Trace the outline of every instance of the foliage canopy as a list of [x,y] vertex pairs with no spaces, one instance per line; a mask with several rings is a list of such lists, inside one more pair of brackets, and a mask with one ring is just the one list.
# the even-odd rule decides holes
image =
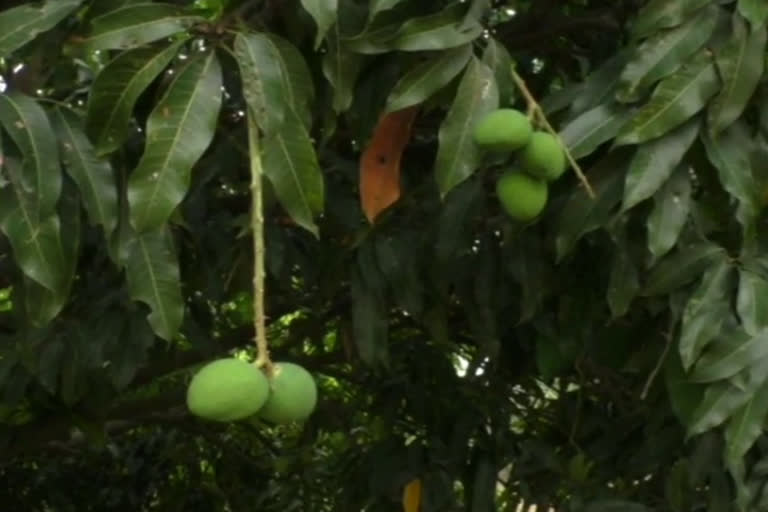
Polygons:
[[[768,76],[765,72],[768,5],[764,0],[508,0],[241,0],[153,1],[117,0],[10,1],[0,11],[0,449],[0,502],[9,510],[396,511],[407,483],[419,480],[421,511],[512,511],[522,502],[560,511],[768,511],[768,436],[768,243],[764,208],[768,200]],[[185,386],[198,365],[229,353],[254,358],[252,309],[251,169],[262,169],[267,277],[265,291],[272,354],[310,369],[318,382],[318,408],[306,423],[278,426],[259,421],[217,425],[192,417],[184,407]],[[472,132],[480,117],[500,107],[527,109],[528,89],[586,176],[595,196],[591,198],[572,168],[550,187],[547,208],[533,223],[513,223],[495,198],[495,180],[510,164],[477,149]],[[258,137],[248,137],[249,118],[258,126]]]

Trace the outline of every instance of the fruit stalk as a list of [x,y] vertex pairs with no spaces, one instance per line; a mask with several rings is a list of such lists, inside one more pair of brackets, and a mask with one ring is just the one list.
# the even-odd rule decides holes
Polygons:
[[557,132],[553,128],[549,122],[540,106],[528,88],[524,80],[517,73],[513,67],[511,70],[512,77],[517,87],[521,92],[527,103],[528,113],[536,117],[548,132],[559,140],[567,159],[572,166],[578,178],[581,182],[591,199],[595,198],[594,191],[586,177],[578,164],[575,160],[565,144],[563,144]]
[[265,266],[264,261],[264,239],[262,193],[262,171],[258,127],[253,113],[249,108],[248,119],[248,141],[250,159],[251,189],[251,225],[253,236],[254,266],[253,291],[254,295],[254,324],[257,353],[256,365],[264,369],[269,377],[272,373],[272,366],[266,336],[266,327],[264,297]]

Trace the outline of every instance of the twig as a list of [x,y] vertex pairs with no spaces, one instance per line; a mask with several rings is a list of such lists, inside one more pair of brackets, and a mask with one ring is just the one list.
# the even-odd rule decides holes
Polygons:
[[262,169],[259,142],[258,126],[252,111],[248,108],[248,139],[250,160],[252,209],[251,216],[251,226],[253,234],[254,264],[253,290],[254,294],[254,323],[256,343],[258,352],[256,365],[265,370],[269,377],[272,373],[272,362],[270,358],[266,334],[266,324],[264,298],[265,267],[264,262],[264,227],[262,199]]
[[665,361],[670,348],[671,347],[673,338],[672,329],[670,328],[664,335],[666,342],[664,349],[657,362],[650,374],[644,386],[640,396],[640,400],[645,400],[655,379],[660,371]]
[[561,145],[568,160],[591,199],[595,198],[594,191],[580,167],[558,134],[553,128],[549,122],[540,106],[528,88],[525,82],[517,73],[513,67],[511,71],[514,82],[523,95],[527,103],[529,115],[533,115],[537,117],[551,135],[557,138]]

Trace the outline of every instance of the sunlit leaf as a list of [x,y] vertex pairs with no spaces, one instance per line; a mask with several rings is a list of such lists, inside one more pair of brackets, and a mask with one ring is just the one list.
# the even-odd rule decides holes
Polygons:
[[128,184],[128,199],[131,209],[131,225],[138,231],[153,230],[164,224],[184,198],[188,188],[191,169],[212,141],[222,101],[222,78],[220,65],[214,51],[194,58],[178,72],[162,98],[158,102],[148,118],[146,131],[147,137],[146,147],[137,167],[130,176]]

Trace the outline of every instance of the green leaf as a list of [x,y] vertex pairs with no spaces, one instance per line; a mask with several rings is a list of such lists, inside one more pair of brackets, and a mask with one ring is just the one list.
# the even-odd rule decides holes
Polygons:
[[583,86],[571,102],[570,109],[571,113],[577,114],[593,108],[603,103],[607,103],[610,95],[616,88],[620,82],[621,73],[627,63],[628,51],[623,50],[618,52],[603,63],[595,70],[587,76],[583,82]]
[[333,108],[337,115],[350,109],[354,95],[354,88],[361,70],[364,57],[347,49],[340,41],[339,27],[336,23],[327,37],[327,51],[323,57],[322,64],[323,74],[333,88]]
[[758,29],[763,28],[768,18],[768,3],[764,0],[738,0],[738,12],[751,23],[752,27]]
[[30,222],[34,223],[54,212],[61,192],[62,181],[57,142],[49,120],[45,111],[34,99],[20,93],[13,92],[0,95],[0,123],[24,156],[20,179],[25,191],[24,206],[25,214],[33,216]]
[[125,265],[128,287],[132,298],[148,305],[152,311],[147,318],[155,333],[164,340],[171,341],[175,336],[182,322],[184,313],[184,304],[182,300],[179,268],[170,230],[166,225],[157,229],[139,234],[133,233],[128,243]]
[[621,192],[623,171],[625,164],[626,152],[614,152],[609,154],[594,167],[588,174],[588,178],[593,187],[596,197],[592,199],[582,187],[576,187],[561,209],[555,240],[556,254],[556,261],[560,262],[575,246],[584,235],[601,227],[607,223],[614,208],[621,200]]
[[[261,143],[263,150],[262,160],[263,170],[273,187],[278,200],[295,222],[315,235],[319,236],[318,229],[313,218],[323,212],[324,204],[324,184],[323,177],[312,142],[302,123],[294,117],[287,117],[284,123],[274,132],[266,136]],[[288,111],[287,116],[296,116],[292,111]]]
[[666,254],[674,247],[687,220],[690,211],[692,190],[690,177],[686,166],[679,166],[674,174],[654,198],[654,207],[647,219],[648,247],[654,262]]
[[315,49],[319,48],[322,41],[329,29],[336,22],[338,6],[338,0],[301,0],[302,5],[307,12],[313,17],[317,26],[317,31],[315,39]]
[[464,23],[465,7],[460,3],[456,3],[434,14],[411,18],[404,23],[400,22],[375,29],[346,40],[350,48],[354,51],[366,54],[378,54],[396,50],[405,51],[418,51],[441,50],[461,46],[473,41],[482,34],[483,28],[480,23]]
[[613,317],[616,318],[624,316],[628,312],[632,301],[637,294],[640,288],[638,273],[638,269],[625,248],[617,247],[615,250],[606,297]]
[[561,130],[559,134],[563,142],[569,150],[574,158],[578,159],[589,155],[597,149],[600,145],[614,137],[630,119],[633,111],[625,107],[612,103],[600,105],[581,114],[566,124]]
[[480,165],[482,156],[472,137],[472,131],[476,122],[487,113],[498,107],[499,98],[493,72],[473,55],[464,73],[452,105],[441,125],[438,134],[439,145],[435,165],[435,174],[442,199],[454,187],[468,178]]
[[[419,18],[413,18],[405,22],[394,38],[393,49],[404,51],[421,51],[446,49],[456,47],[473,41],[482,34],[483,26],[477,22],[472,23],[462,22],[461,18],[456,20],[453,14],[454,10],[450,7],[436,14]],[[464,6],[459,5],[460,11]]]
[[682,287],[700,276],[702,272],[716,261],[726,257],[725,251],[717,245],[707,242],[701,242],[683,246],[676,252],[665,257],[652,269],[643,289],[643,296],[663,295]]
[[768,414],[768,379],[755,393],[730,419],[724,433],[726,444],[726,458],[733,461],[740,460],[748,451],[763,431],[765,419]]
[[546,254],[538,237],[530,236],[526,230],[519,235],[519,245],[509,246],[509,254],[504,254],[503,258],[507,261],[506,265],[510,273],[521,288],[521,303],[520,323],[531,320],[542,305],[549,291],[548,281],[551,274],[551,269],[548,263]]
[[643,92],[657,81],[676,71],[694,55],[709,39],[717,25],[720,8],[714,3],[706,8],[699,10],[693,17],[689,17],[685,23],[673,29],[661,32],[641,44],[627,64],[620,78],[621,85],[617,95],[618,100],[624,102],[638,101],[642,96]]
[[388,97],[385,112],[391,112],[407,108],[411,106],[420,104],[426,100],[456,77],[466,66],[472,52],[470,44],[454,49],[448,50],[440,55],[418,65],[405,74],[397,83]]
[[623,209],[628,210],[644,200],[654,195],[669,178],[695,140],[699,132],[700,124],[699,119],[694,119],[676,129],[664,136],[641,145],[638,149],[630,164],[624,187]]
[[55,210],[42,218],[34,208],[37,204],[36,196],[32,195],[35,191],[28,192],[21,180],[21,170],[19,162],[7,157],[4,162],[4,171],[9,178],[10,185],[0,189],[0,228],[8,239],[13,250],[14,257],[24,274],[53,292],[58,292],[67,286],[66,264],[62,259],[62,246],[60,226],[60,220]]
[[296,48],[286,41],[272,34],[240,34],[236,36],[234,47],[241,73],[244,93],[249,106],[257,116],[257,122],[266,133],[276,130],[286,119],[289,110],[294,110],[308,130],[311,123],[310,103],[314,96],[314,85],[305,61]]
[[702,134],[702,140],[709,160],[717,170],[720,181],[725,190],[739,202],[739,206],[736,217],[745,229],[745,238],[754,237],[756,217],[760,208],[760,191],[753,174],[752,163],[747,148],[750,140],[749,129],[744,122],[737,122],[732,124],[715,139],[711,138],[708,134]]
[[58,382],[64,348],[61,338],[57,337],[45,343],[40,353],[40,355],[37,367],[37,379],[46,391],[55,395],[58,388]]
[[698,10],[707,5],[713,2],[710,0],[651,0],[644,5],[638,12],[631,28],[631,33],[634,39],[642,38],[650,35],[659,30],[672,28],[680,25]]
[[192,14],[187,10],[179,6],[165,3],[144,2],[128,4],[97,17],[92,20],[92,29],[83,43],[89,51],[104,49],[127,49],[136,47],[183,32],[195,24],[205,22],[204,18]]
[[180,40],[168,45],[142,47],[122,53],[104,67],[95,78],[91,87],[87,108],[86,131],[95,144],[98,154],[103,155],[116,150],[128,137],[134,108],[139,97],[172,60],[185,40]]
[[147,123],[145,149],[137,167],[130,176],[128,182],[128,199],[130,206],[131,224],[138,231],[153,230],[164,224],[183,199],[188,189],[191,169],[211,143],[215,132],[222,101],[222,80],[221,69],[215,52],[211,51],[194,58],[178,73],[149,116]]
[[719,80],[711,58],[704,52],[671,76],[660,82],[648,101],[623,128],[616,140],[616,144],[638,144],[661,136],[687,121],[706,106],[709,99],[716,94],[720,86]]
[[738,386],[729,381],[718,382],[708,387],[701,402],[693,414],[688,426],[687,437],[691,437],[707,431],[720,425],[736,414],[739,409],[750,400],[758,389],[765,383],[768,376],[768,358],[764,358],[755,362],[750,368],[743,372],[743,384]]
[[374,366],[388,363],[389,352],[388,347],[388,327],[386,307],[380,294],[366,283],[363,276],[364,270],[356,267],[353,271],[350,287],[352,302],[352,319],[354,339],[358,354],[364,363]]
[[92,224],[101,225],[108,240],[118,222],[118,200],[117,185],[114,173],[109,161],[98,157],[93,146],[83,130],[82,121],[79,117],[70,111],[63,108],[56,108],[53,113],[54,126],[59,137],[62,160],[66,169],[77,185]]
[[694,363],[707,345],[717,337],[729,315],[729,294],[731,290],[733,270],[732,264],[727,259],[721,259],[713,264],[704,274],[697,288],[688,300],[682,316],[679,344],[679,351],[684,368],[688,370]]
[[729,379],[749,366],[755,361],[768,357],[768,329],[763,329],[753,336],[738,328],[721,333],[698,360],[690,377],[692,382],[703,383]]
[[31,324],[40,327],[45,326],[61,312],[70,296],[70,291],[75,278],[80,247],[81,230],[80,203],[79,198],[73,186],[69,185],[64,190],[59,206],[59,218],[61,223],[57,234],[56,252],[51,254],[52,258],[60,266],[56,269],[60,274],[56,291],[49,289],[28,278],[24,280],[24,306]]
[[764,278],[748,269],[741,268],[740,271],[739,287],[737,297],[737,311],[742,325],[747,333],[754,335],[768,326],[768,282]]
[[709,131],[713,136],[719,133],[740,117],[756,89],[764,69],[764,57],[766,46],[766,27],[762,25],[754,30],[750,31],[746,23],[737,13],[733,18],[733,35],[723,47],[715,50],[717,68],[723,83],[722,89],[710,104],[707,114]]
[[682,423],[688,424],[697,407],[700,403],[706,388],[704,385],[691,383],[682,366],[679,354],[676,350],[671,350],[666,359],[664,368],[665,382],[672,410]]
[[40,34],[53,28],[81,4],[83,0],[49,0],[38,6],[29,3],[5,10],[0,13],[0,58],[8,57],[13,52],[34,39]]
[[369,19],[372,20],[379,14],[385,11],[389,10],[393,8],[404,0],[370,0],[369,7]]
[[491,37],[482,55],[482,61],[494,72],[499,93],[499,102],[500,106],[513,106],[517,94],[517,87],[515,84],[510,71],[513,67],[513,61],[511,56],[505,46],[497,40]]

